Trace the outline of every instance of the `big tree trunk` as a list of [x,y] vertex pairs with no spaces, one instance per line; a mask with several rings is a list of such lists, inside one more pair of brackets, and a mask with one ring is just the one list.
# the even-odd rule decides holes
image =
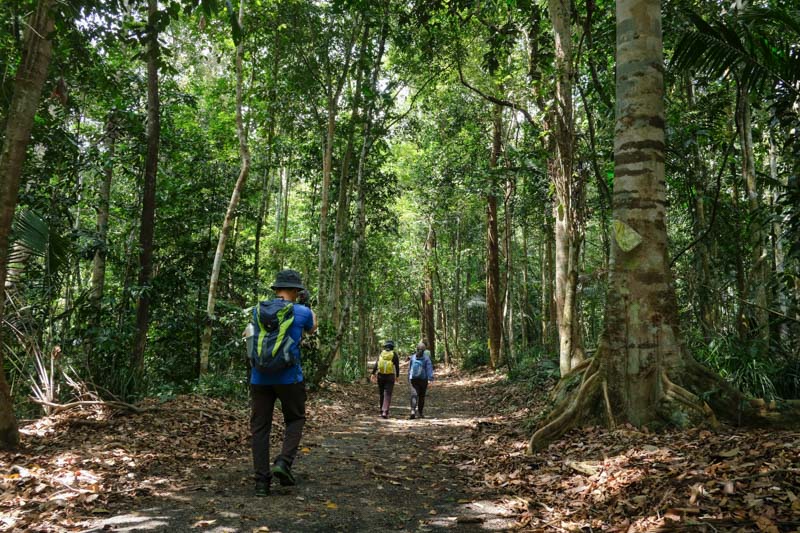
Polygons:
[[[54,28],[53,0],[40,0],[28,23],[28,28],[25,33],[23,54],[14,81],[12,99],[7,113],[2,151],[0,155],[0,228],[0,320],[4,317],[6,272],[8,257],[9,235],[18,197],[19,183],[36,111],[38,107],[52,52],[50,37]],[[0,448],[6,449],[15,447],[20,439],[9,388],[4,372],[4,344],[0,341]]]
[[[232,193],[220,233],[213,264],[209,285],[205,325],[201,341],[200,360],[200,374],[207,373],[213,323],[216,319],[214,313],[218,281],[227,238],[230,232],[231,224],[249,173],[251,161],[248,143],[248,133],[243,116],[243,79],[242,66],[244,51],[244,39],[237,44],[235,63],[236,75],[236,124],[241,164],[240,172]],[[245,0],[240,0],[238,22],[240,29],[244,28],[244,18]]]
[[604,330],[596,357],[585,365],[579,386],[562,397],[544,424],[531,438],[528,451],[533,453],[577,424],[601,418],[609,427],[621,422],[641,426],[656,422],[716,423],[715,413],[729,421],[766,425],[797,425],[800,420],[800,408],[795,401],[780,404],[781,413],[759,410],[718,376],[696,362],[682,350],[677,319],[677,301],[668,262],[665,207],[663,69],[660,0],[618,0],[616,5],[617,21],[616,123],[615,136],[614,236]]
[[573,80],[572,47],[570,22],[571,16],[569,0],[549,0],[548,9],[553,27],[555,44],[556,98],[553,116],[555,156],[549,162],[549,170],[555,186],[556,200],[554,207],[555,231],[555,292],[556,314],[559,337],[559,356],[561,375],[566,375],[584,359],[577,310],[578,262],[582,238],[579,225],[583,183],[573,176],[573,158],[574,128],[572,90]]
[[[496,190],[496,178],[491,174],[490,179],[490,189],[487,195],[486,219],[487,227],[486,250],[487,254],[486,269],[486,301],[490,367],[496,369],[502,364],[500,351],[502,340],[502,310],[500,302],[499,248],[497,199]],[[502,129],[502,107],[495,103],[493,110],[493,125],[492,146],[489,164],[490,172],[494,172],[497,167],[501,151]]]
[[138,283],[141,290],[138,300],[136,318],[136,331],[134,341],[132,359],[132,368],[137,379],[141,378],[144,367],[144,353],[148,329],[150,292],[149,286],[152,275],[152,262],[156,196],[155,196],[160,136],[160,109],[158,75],[158,61],[157,0],[148,0],[148,22],[149,40],[147,56],[147,152],[145,166],[139,245],[140,249],[140,263]]

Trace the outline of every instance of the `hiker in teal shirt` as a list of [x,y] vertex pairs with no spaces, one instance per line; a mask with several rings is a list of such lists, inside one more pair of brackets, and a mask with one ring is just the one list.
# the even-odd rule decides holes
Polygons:
[[[296,481],[290,469],[297,453],[305,421],[306,392],[301,363],[300,342],[304,332],[312,333],[317,327],[315,313],[303,304],[293,303],[294,319],[287,332],[292,341],[289,351],[295,362],[293,366],[268,374],[253,366],[250,376],[252,449],[257,496],[267,496],[270,491],[271,477],[276,477],[282,485],[294,485]],[[304,288],[299,273],[293,270],[283,270],[277,274],[276,280],[271,287],[277,299],[295,302]],[[280,400],[285,423],[284,439],[281,451],[270,469],[270,437],[275,401]]]

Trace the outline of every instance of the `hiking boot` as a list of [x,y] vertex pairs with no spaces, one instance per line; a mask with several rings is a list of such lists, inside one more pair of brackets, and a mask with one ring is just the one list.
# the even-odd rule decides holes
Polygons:
[[418,414],[418,418],[422,419],[425,418],[422,412],[420,411]]
[[388,417],[388,413],[383,412],[382,411],[381,416],[383,419],[387,419]]
[[273,476],[274,476],[278,479],[281,486],[292,486],[296,484],[296,480],[291,472],[290,466],[284,461],[279,459],[273,466],[271,470]]
[[409,419],[413,419],[412,420],[416,418],[416,414],[412,412],[409,417]]
[[256,482],[255,489],[255,496],[260,497],[267,497],[270,493],[270,486],[269,482]]

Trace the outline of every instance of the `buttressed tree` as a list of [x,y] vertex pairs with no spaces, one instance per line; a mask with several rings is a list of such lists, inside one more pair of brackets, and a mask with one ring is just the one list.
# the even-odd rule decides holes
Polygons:
[[663,54],[660,0],[619,0],[616,5],[617,42],[615,156],[615,179],[613,197],[613,238],[604,332],[600,340],[596,357],[580,366],[562,380],[560,400],[543,425],[530,439],[528,450],[532,454],[574,426],[588,420],[603,419],[607,425],[630,423],[639,426],[665,422],[682,425],[706,423],[716,425],[716,416],[731,421],[762,425],[779,424],[785,426],[800,421],[798,402],[784,402],[773,412],[760,410],[717,375],[695,361],[681,343],[676,296],[668,261],[666,215]]

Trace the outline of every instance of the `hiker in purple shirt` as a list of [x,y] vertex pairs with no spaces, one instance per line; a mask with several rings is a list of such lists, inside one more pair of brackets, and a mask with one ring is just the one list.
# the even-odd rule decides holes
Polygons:
[[426,345],[422,340],[417,346],[416,350],[411,356],[409,364],[408,380],[412,387],[411,394],[411,410],[410,419],[420,418],[424,418],[425,399],[428,387],[433,381],[434,377],[433,368],[430,351],[426,349]]

